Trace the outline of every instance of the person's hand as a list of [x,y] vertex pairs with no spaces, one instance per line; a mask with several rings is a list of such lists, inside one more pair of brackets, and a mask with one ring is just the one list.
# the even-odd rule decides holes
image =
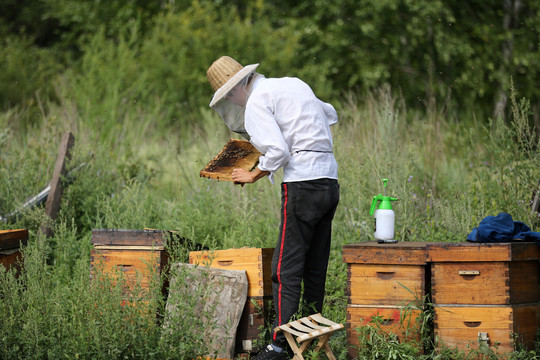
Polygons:
[[235,185],[239,185],[244,186],[244,184],[249,183],[253,183],[256,181],[255,176],[252,172],[246,170],[241,168],[234,168],[232,172],[232,178]]
[[261,178],[270,174],[270,171],[262,171],[257,167],[252,171],[248,171],[241,168],[237,168],[233,169],[232,173],[232,177],[234,184],[243,186],[247,183],[253,183]]

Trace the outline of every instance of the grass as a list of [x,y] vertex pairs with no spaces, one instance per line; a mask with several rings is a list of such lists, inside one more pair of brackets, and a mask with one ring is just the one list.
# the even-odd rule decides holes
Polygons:
[[[164,335],[159,318],[149,321],[132,307],[121,306],[123,294],[113,286],[113,291],[101,291],[108,279],[90,282],[89,265],[91,229],[100,228],[140,229],[145,228],[176,230],[185,237],[214,249],[248,246],[273,247],[276,240],[279,217],[279,188],[264,180],[250,186],[236,187],[229,183],[200,178],[198,173],[226,142],[230,134],[216,114],[206,109],[187,114],[183,120],[192,119],[190,126],[161,123],[164,111],[158,97],[155,104],[137,105],[111,97],[102,106],[97,102],[82,108],[70,94],[70,77],[58,83],[59,102],[46,104],[37,124],[24,129],[14,126],[20,116],[28,117],[24,108],[0,114],[0,204],[0,214],[4,215],[16,210],[25,199],[36,194],[50,181],[61,135],[68,130],[75,134],[75,146],[69,168],[74,169],[81,165],[73,182],[66,188],[59,217],[54,224],[54,237],[47,239],[40,235],[39,228],[46,220],[42,208],[26,209],[16,222],[3,224],[5,229],[28,228],[30,233],[29,245],[23,249],[24,268],[18,276],[0,267],[0,359],[78,359],[181,359],[204,355],[204,333],[190,325],[189,317],[179,319],[177,331]],[[341,201],[335,218],[324,316],[338,322],[346,323],[346,266],[341,260],[342,245],[371,240],[373,219],[368,215],[372,197],[382,191],[381,178],[389,178],[388,193],[399,199],[394,208],[396,215],[396,236],[400,241],[459,242],[486,216],[505,211],[538,231],[539,215],[530,212],[531,195],[540,177],[538,136],[529,126],[529,103],[513,94],[510,120],[461,118],[456,114],[445,112],[432,103],[424,114],[410,111],[386,87],[364,98],[349,96],[337,105],[341,121],[333,128],[335,152],[340,168]],[[377,331],[376,326],[362,329],[361,336],[371,348],[365,359],[415,358],[410,344],[396,342]],[[339,359],[346,359],[346,338],[343,332],[332,337],[331,345]],[[469,355],[448,349],[429,355],[438,359],[467,359]],[[152,310],[164,314],[165,299],[155,294],[151,303]],[[174,260],[185,262],[186,249],[174,249]],[[511,355],[511,359],[525,359],[529,354],[523,350]]]

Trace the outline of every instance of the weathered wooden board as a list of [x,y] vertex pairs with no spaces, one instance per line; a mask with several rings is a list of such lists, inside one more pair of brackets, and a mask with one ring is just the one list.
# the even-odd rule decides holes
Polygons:
[[233,139],[229,139],[228,143],[223,148],[209,163],[200,173],[200,176],[219,180],[232,181],[232,170],[236,168],[241,168],[250,171],[257,165],[261,153],[254,148],[249,141]]
[[[214,358],[233,359],[235,351],[235,341],[237,328],[246,302],[248,285],[245,271],[218,269],[179,263],[171,265],[171,278],[164,322],[165,331],[175,331],[181,323],[186,321],[186,317],[192,316],[194,324],[205,321],[212,326],[207,326],[207,330],[210,329],[206,335],[210,352],[208,356]],[[197,294],[199,298],[198,303],[193,306],[190,295]]]
[[[71,149],[74,143],[74,136],[69,132],[63,135],[59,149],[59,153],[56,162],[50,186],[51,188],[46,203],[45,212],[51,220],[55,220],[57,216],[60,206],[61,198],[63,194],[63,188],[62,179],[67,175],[66,163],[71,159]],[[41,231],[48,237],[52,235],[52,229],[46,224],[41,227]]]
[[112,245],[123,246],[143,246],[161,248],[165,245],[166,236],[162,230],[138,230],[116,229],[94,229],[92,232],[92,244],[95,246],[108,246]]
[[120,249],[138,249],[136,248],[147,249],[152,248],[155,250],[162,250],[172,244],[177,245],[181,245],[187,249],[200,251],[208,248],[189,239],[182,236],[176,231],[168,230],[145,229],[141,230],[123,229],[94,229],[92,232],[92,244],[96,247],[105,247],[109,249],[117,248]]

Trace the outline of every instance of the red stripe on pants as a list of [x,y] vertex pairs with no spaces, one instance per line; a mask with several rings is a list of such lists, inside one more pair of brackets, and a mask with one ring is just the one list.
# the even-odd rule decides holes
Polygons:
[[[287,184],[284,184],[284,192],[283,215],[283,225],[282,229],[280,250],[278,263],[277,268],[277,276],[279,284],[278,293],[278,317],[279,325],[283,324],[282,323],[281,312],[282,314],[281,305],[281,293],[282,289],[281,274],[281,268],[283,252],[284,247],[285,237],[287,218],[287,205],[288,197]],[[273,335],[274,341],[276,338],[276,331]]]

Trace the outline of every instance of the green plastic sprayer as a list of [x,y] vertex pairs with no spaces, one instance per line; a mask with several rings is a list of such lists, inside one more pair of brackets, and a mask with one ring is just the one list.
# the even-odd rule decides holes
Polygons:
[[370,215],[375,217],[375,227],[374,238],[380,243],[394,243],[398,241],[394,239],[394,229],[395,215],[391,205],[391,201],[397,201],[397,198],[386,196],[386,190],[388,179],[382,179],[383,183],[383,191],[384,195],[379,194],[374,196],[372,202],[370,210]]

